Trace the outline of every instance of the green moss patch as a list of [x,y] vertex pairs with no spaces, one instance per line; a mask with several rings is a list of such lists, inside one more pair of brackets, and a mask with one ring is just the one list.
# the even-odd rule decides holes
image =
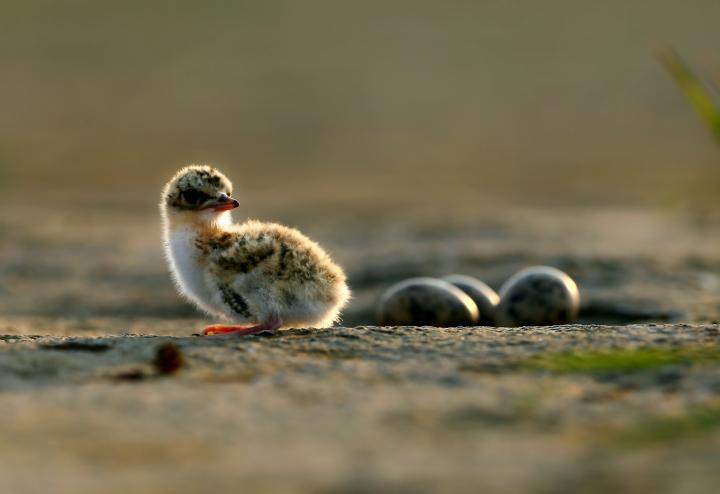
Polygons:
[[709,346],[694,345],[679,347],[650,347],[630,349],[608,350],[586,350],[543,353],[530,357],[522,366],[531,369],[565,373],[595,373],[618,372],[632,372],[658,368],[670,365],[716,364],[720,362],[720,346],[715,345]]

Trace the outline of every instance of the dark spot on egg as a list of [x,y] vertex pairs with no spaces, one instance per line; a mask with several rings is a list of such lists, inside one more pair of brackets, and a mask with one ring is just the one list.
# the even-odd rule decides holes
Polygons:
[[580,302],[578,289],[575,283],[568,275],[557,269],[545,266],[539,266],[526,269],[512,276],[503,286],[500,291],[500,302],[497,307],[496,314],[496,323],[500,326],[512,327],[530,325],[551,325],[572,323],[577,319]]
[[476,304],[479,310],[479,319],[478,323],[481,325],[494,325],[494,315],[496,307],[500,299],[497,293],[489,286],[478,279],[471,276],[456,274],[443,276],[442,280],[446,281],[460,289],[468,295]]
[[442,327],[467,326],[476,324],[478,319],[478,311],[477,306],[469,296],[456,287],[444,281],[431,278],[412,278],[392,286],[385,292],[378,304],[378,320],[381,325],[406,326],[435,326]]

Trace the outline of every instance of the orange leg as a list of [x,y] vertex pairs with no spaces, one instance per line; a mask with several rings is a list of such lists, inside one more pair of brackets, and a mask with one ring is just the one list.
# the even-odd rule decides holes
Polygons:
[[246,332],[251,329],[256,327],[257,325],[253,324],[239,325],[224,325],[218,324],[216,325],[211,325],[206,327],[202,332],[203,335],[208,336],[231,333],[235,333]]
[[206,336],[222,335],[243,336],[250,335],[266,331],[275,331],[283,324],[280,318],[276,316],[271,316],[268,320],[259,324],[231,325],[212,325],[205,328],[201,333]]

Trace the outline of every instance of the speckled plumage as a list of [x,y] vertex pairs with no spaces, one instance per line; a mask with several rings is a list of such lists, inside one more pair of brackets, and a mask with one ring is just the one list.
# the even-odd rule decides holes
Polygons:
[[[327,327],[338,320],[340,311],[350,298],[345,274],[319,245],[295,229],[278,224],[249,220],[240,224],[233,224],[229,211],[212,211],[213,197],[231,193],[231,183],[220,172],[208,166],[190,166],[177,173],[164,189],[161,203],[167,258],[179,292],[207,313],[238,323],[259,323],[278,317],[282,327]],[[186,201],[188,188],[203,193],[195,204]],[[199,195],[193,192],[190,199],[194,199]]]

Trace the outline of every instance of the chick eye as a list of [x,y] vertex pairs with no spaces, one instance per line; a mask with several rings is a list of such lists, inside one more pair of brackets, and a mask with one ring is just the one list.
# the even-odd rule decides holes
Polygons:
[[194,189],[187,189],[182,192],[182,197],[185,202],[189,204],[195,204],[201,199],[201,194],[198,190]]

